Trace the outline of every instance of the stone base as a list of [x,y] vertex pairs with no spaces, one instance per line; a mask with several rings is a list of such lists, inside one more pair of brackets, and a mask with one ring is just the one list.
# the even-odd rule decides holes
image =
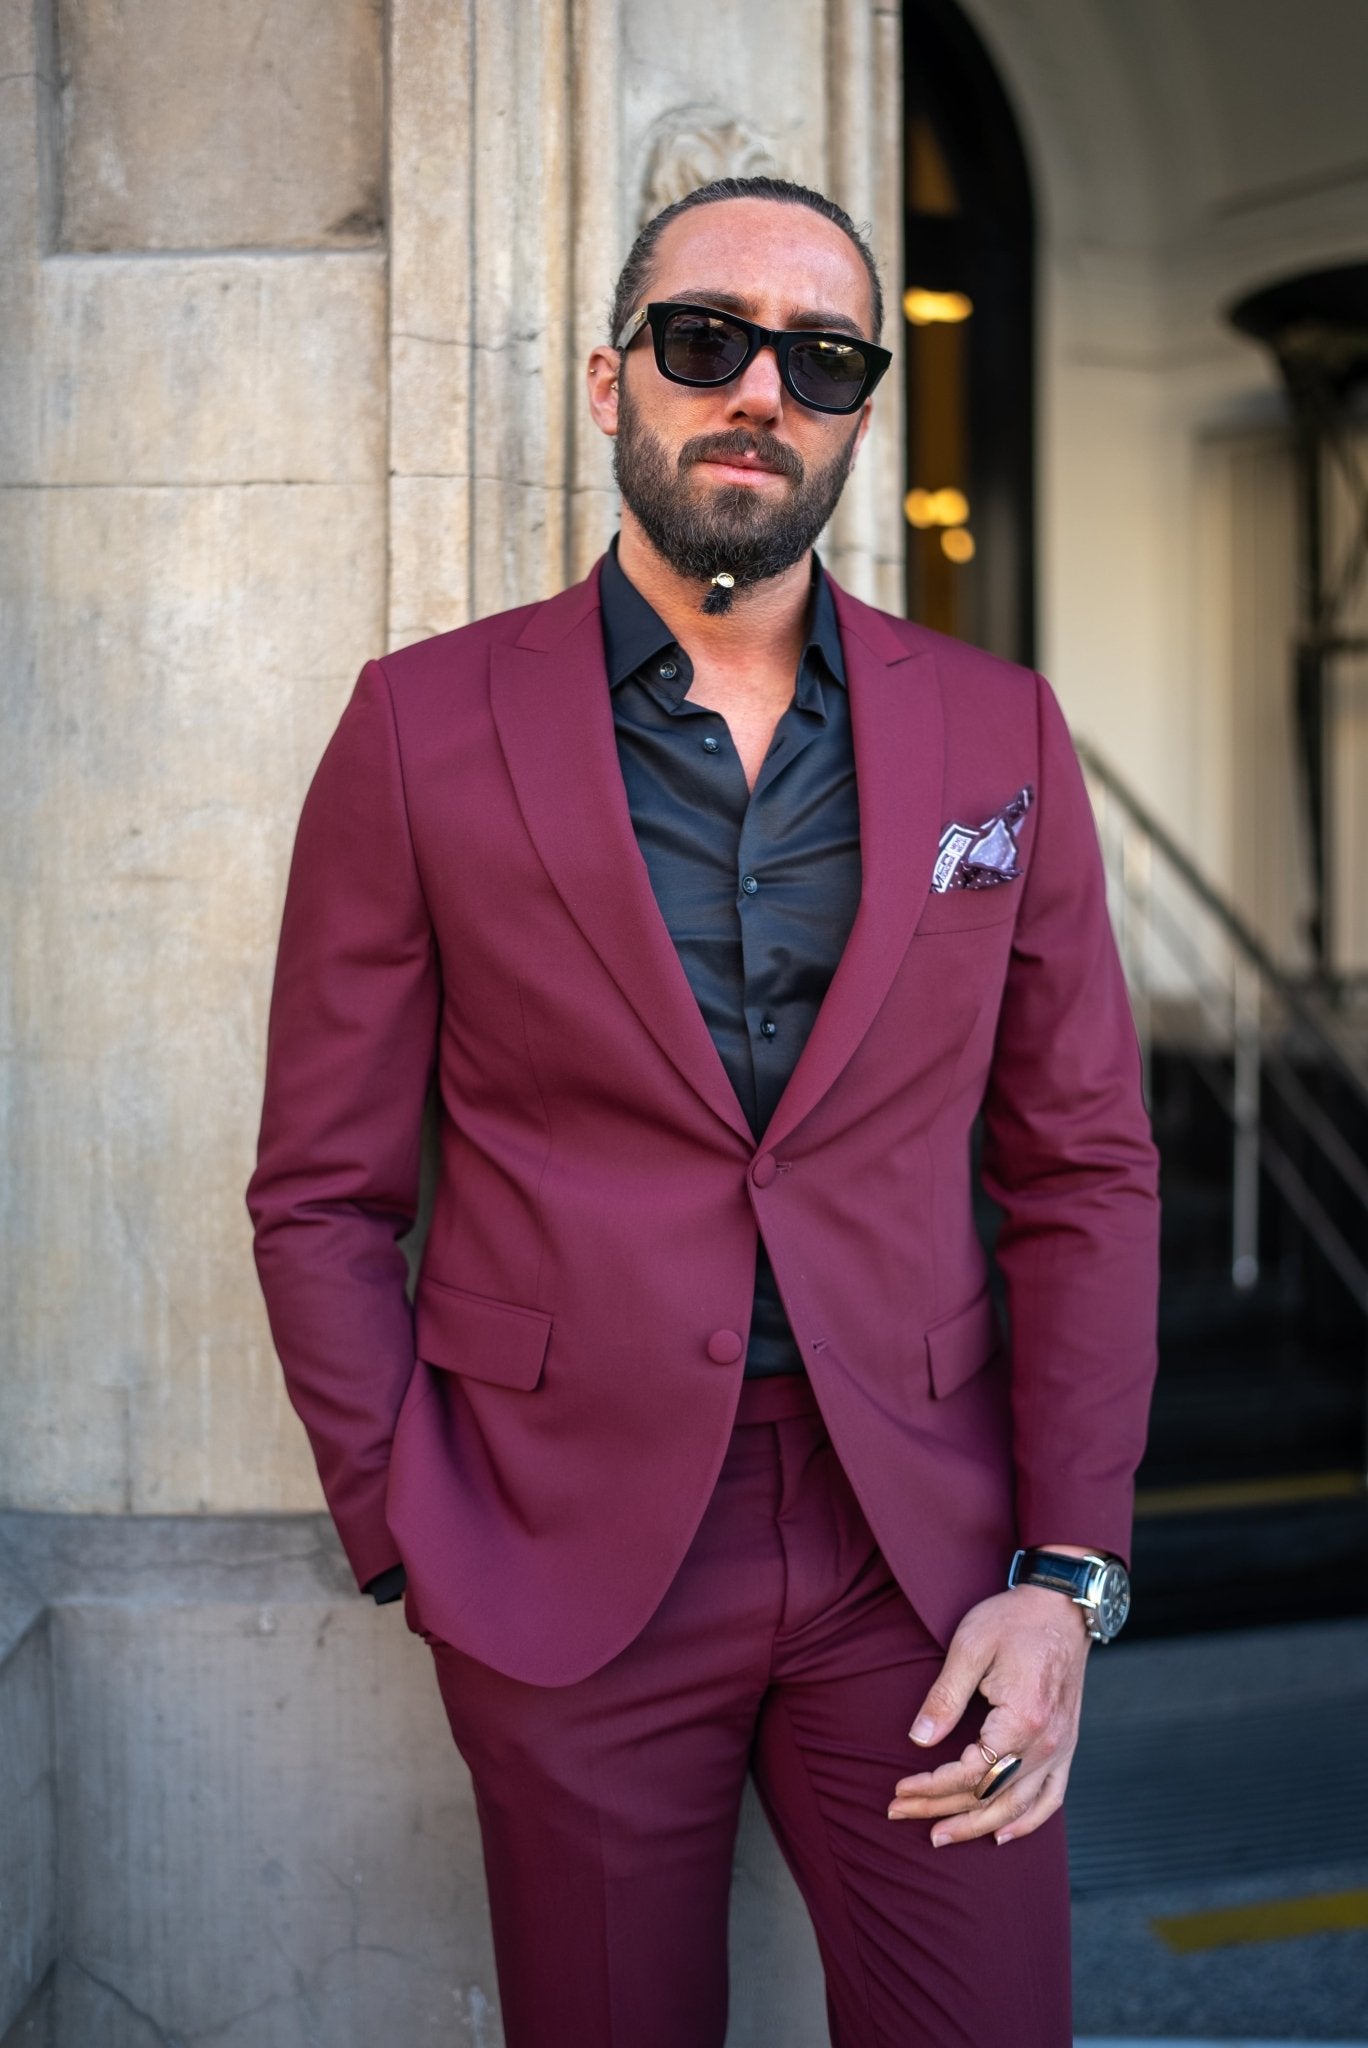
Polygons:
[[[496,2048],[502,2040],[478,1835],[469,1780],[451,1741],[425,1647],[405,1630],[399,1607],[376,1608],[356,1594],[331,1527],[322,1516],[213,1518],[87,1517],[0,1515],[0,1576],[9,1591],[9,1629],[0,1615],[0,1757],[5,1758],[3,1827],[5,1897],[27,1899],[27,1920],[0,1951],[0,2036],[5,2048],[133,2048],[212,2037],[216,2048],[373,2048],[380,2041]],[[787,2048],[817,2048],[828,2040],[820,1969],[804,1912],[755,1803],[744,1814],[733,1895],[733,2018],[728,2048],[783,2040]]]

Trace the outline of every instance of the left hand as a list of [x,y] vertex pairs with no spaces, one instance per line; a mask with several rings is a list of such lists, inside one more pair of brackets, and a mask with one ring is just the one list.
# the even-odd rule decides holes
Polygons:
[[1023,1758],[1022,1766],[998,1795],[979,1803],[973,1789],[989,1768],[976,1740],[969,1743],[958,1760],[898,1781],[889,1818],[932,1820],[932,1846],[941,1847],[992,1833],[1000,1844],[1033,1832],[1061,1807],[1078,1733],[1085,1663],[1090,1641],[1079,1607],[1053,1589],[1026,1585],[989,1597],[968,1611],[958,1626],[939,1675],[918,1711],[911,1738],[927,1747],[949,1736],[978,1690],[991,1706],[982,1728],[982,1740],[1000,1756],[1015,1752]]

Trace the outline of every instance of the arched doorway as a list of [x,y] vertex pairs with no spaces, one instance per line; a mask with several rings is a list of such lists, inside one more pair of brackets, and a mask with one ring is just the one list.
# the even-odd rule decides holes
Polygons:
[[955,0],[904,0],[905,280],[908,612],[924,623],[1025,663],[1033,661],[1035,633],[1034,461],[1034,209],[1026,158],[1013,111],[983,45]]

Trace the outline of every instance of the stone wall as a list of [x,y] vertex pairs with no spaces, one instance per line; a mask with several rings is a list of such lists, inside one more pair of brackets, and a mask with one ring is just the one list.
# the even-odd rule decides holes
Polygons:
[[[0,9],[0,918],[13,946],[0,1015],[0,1299],[6,1304],[0,1383],[0,1941],[0,2040],[117,2048],[210,2032],[226,2048],[368,2048],[379,2038],[495,2045],[500,2034],[469,1788],[445,1730],[424,1649],[354,1592],[327,1527],[305,1438],[286,1401],[255,1286],[242,1195],[254,1149],[271,959],[292,834],[305,785],[364,658],[560,586],[592,562],[615,523],[608,452],[582,406],[581,373],[634,227],[670,182],[764,163],[829,186],[877,230],[897,278],[896,18],[865,0],[717,0],[707,36],[679,37],[677,11],[648,0],[353,0],[185,5],[183,0],[19,0]],[[814,1950],[757,1808],[749,1807],[738,1861],[735,2042],[825,2038]],[[897,603],[900,442],[896,372],[828,552],[855,589]]]

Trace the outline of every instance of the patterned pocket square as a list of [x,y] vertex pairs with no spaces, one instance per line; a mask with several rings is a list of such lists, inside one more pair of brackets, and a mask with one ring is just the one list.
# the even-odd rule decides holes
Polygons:
[[958,824],[949,825],[942,834],[932,882],[934,893],[945,893],[953,888],[981,889],[1018,879],[1016,830],[1033,800],[1033,786],[1025,785],[1001,811],[974,829]]

